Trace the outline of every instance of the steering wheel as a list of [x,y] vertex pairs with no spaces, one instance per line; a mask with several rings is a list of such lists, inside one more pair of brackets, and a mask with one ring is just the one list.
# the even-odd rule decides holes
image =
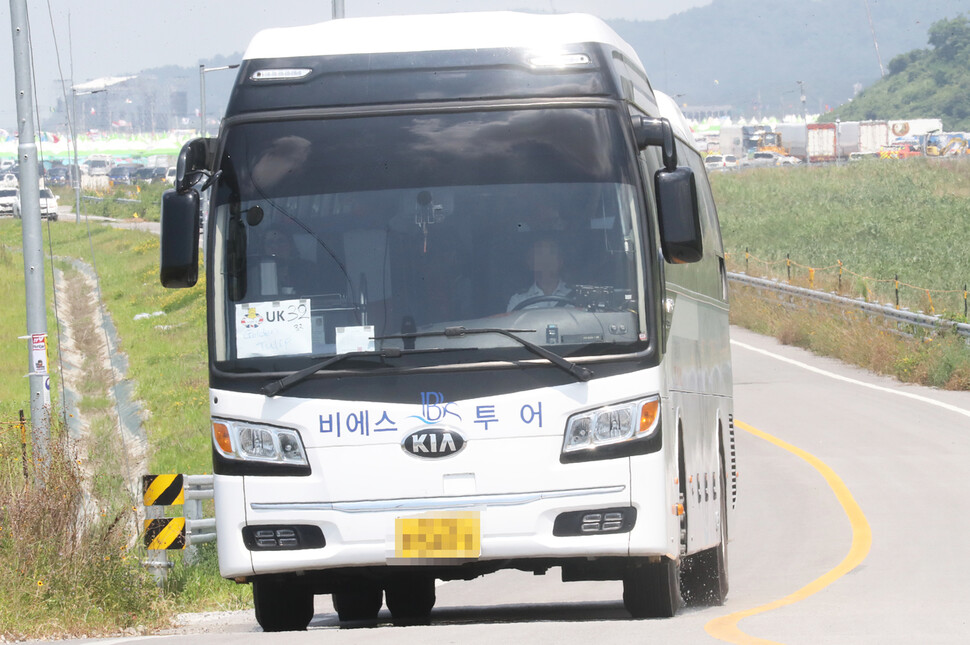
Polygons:
[[574,305],[575,303],[571,297],[555,295],[541,295],[528,298],[516,304],[511,311],[518,311],[537,303],[542,302],[556,302],[555,307],[562,307],[568,305]]

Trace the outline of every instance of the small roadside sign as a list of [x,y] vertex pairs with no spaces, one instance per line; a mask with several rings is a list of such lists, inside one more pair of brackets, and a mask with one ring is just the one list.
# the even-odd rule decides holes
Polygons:
[[146,548],[152,550],[162,550],[183,549],[186,544],[186,526],[184,516],[174,518],[152,519],[144,519],[144,527],[145,531],[144,542]]
[[184,503],[183,474],[163,474],[159,475],[143,475],[143,505],[148,506],[155,506],[178,505]]

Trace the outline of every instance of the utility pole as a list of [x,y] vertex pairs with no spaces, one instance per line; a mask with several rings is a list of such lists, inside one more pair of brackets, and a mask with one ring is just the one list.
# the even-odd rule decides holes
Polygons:
[[106,88],[91,91],[79,92],[72,84],[72,102],[73,124],[72,129],[74,168],[72,175],[76,174],[76,181],[72,181],[75,191],[75,205],[76,223],[80,224],[81,220],[81,173],[79,163],[77,148],[77,113],[76,104],[78,95],[89,95],[108,91]]
[[803,81],[800,80],[795,82],[799,85],[800,98],[802,105],[803,117],[805,122],[806,138],[806,165],[811,165],[811,154],[809,142],[809,136],[808,119],[806,101],[806,96],[804,90]]
[[18,148],[20,194],[21,202],[23,251],[25,276],[27,332],[31,348],[29,374],[32,446],[35,465],[35,483],[40,488],[45,487],[48,464],[50,424],[48,384],[46,309],[43,254],[43,244],[40,212],[38,162],[35,138],[31,77],[31,67],[26,0],[10,0],[13,53],[19,137]]
[[344,0],[332,0],[332,19],[341,19],[345,18]]
[[205,129],[205,75],[206,68],[204,64],[200,64],[200,103],[201,101],[200,110],[200,123],[199,136],[204,138],[206,136]]
[[201,104],[200,127],[200,136],[204,138],[207,136],[205,122],[205,113],[206,109],[205,104],[205,96],[206,92],[205,85],[205,74],[211,72],[238,68],[241,64],[233,64],[224,66],[212,67],[207,68],[204,64],[200,64],[200,88]]

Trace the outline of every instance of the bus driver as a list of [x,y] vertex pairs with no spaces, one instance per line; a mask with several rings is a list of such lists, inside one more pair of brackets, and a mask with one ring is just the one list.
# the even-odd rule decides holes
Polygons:
[[573,292],[562,280],[561,273],[563,263],[560,247],[557,241],[550,237],[540,237],[532,245],[527,256],[527,262],[534,276],[534,281],[531,287],[521,292],[512,295],[507,306],[507,313],[519,309],[553,307],[568,302]]

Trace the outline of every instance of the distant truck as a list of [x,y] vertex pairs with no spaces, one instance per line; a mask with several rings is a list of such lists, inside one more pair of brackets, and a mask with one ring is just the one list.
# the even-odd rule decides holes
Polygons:
[[885,147],[880,150],[880,157],[886,159],[904,159],[922,156],[922,151],[918,145],[910,143],[904,144],[893,144]]
[[835,161],[837,156],[836,147],[836,125],[832,123],[807,124],[807,154],[809,162],[820,162]]
[[889,143],[889,124],[885,121],[864,121],[860,123],[860,133],[859,152],[864,154],[867,153],[877,153]]

